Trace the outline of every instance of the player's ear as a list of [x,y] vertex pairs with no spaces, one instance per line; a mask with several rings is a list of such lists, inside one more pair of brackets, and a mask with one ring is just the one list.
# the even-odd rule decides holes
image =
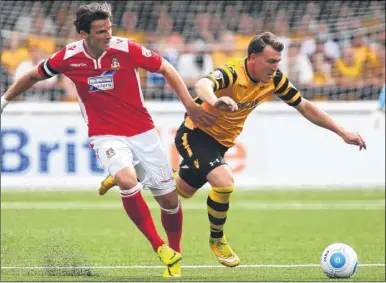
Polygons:
[[79,32],[79,33],[82,39],[86,39],[86,38],[88,34],[88,33],[82,30]]
[[254,53],[253,52],[250,56],[250,60],[253,62],[255,62],[256,58],[256,54]]

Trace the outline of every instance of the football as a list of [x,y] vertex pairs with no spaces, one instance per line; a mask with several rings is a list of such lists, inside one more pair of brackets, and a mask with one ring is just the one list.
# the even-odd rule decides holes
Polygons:
[[334,243],[325,248],[321,256],[321,266],[324,273],[330,278],[348,278],[352,276],[356,272],[358,265],[358,258],[356,253],[354,249],[350,246],[346,244],[342,243]]

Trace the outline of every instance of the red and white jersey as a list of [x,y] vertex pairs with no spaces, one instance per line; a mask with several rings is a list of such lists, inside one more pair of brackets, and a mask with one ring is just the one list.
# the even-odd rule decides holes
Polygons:
[[136,42],[125,38],[113,37],[110,41],[110,48],[96,60],[86,53],[83,40],[69,44],[39,65],[39,73],[44,77],[51,77],[60,73],[66,76],[73,81],[77,89],[78,99],[83,116],[88,126],[89,136],[100,135],[108,135],[131,136],[142,133],[154,128],[153,120],[143,104],[143,97],[141,89],[138,68],[142,68],[151,72],[157,72],[161,66],[162,58],[158,54],[145,48]]

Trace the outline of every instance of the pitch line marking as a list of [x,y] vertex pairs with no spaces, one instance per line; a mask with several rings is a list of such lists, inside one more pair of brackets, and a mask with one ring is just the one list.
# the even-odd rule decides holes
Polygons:
[[[22,269],[83,269],[154,269],[165,268],[165,266],[148,266],[134,265],[132,266],[77,266],[73,267],[69,266],[51,266],[47,267],[43,266],[2,266],[1,269],[6,269],[10,270],[11,269],[15,270]],[[240,265],[235,268],[288,268],[311,267],[320,267],[320,264],[288,264],[290,265],[282,264],[253,264],[249,265]],[[181,268],[195,269],[212,268],[226,268],[225,266],[219,265],[186,265]],[[385,267],[386,265],[385,263],[370,263],[366,264],[359,264],[359,267]]]

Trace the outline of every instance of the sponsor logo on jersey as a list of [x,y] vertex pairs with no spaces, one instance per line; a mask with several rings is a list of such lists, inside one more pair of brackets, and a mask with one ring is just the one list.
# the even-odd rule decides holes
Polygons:
[[238,107],[239,110],[248,109],[253,109],[259,104],[259,100],[258,99],[256,100],[251,102],[237,103]]
[[73,67],[87,67],[87,64],[83,63],[71,63],[70,66]]
[[90,86],[89,92],[94,92],[107,90],[114,89],[114,82],[113,77],[116,71],[105,71],[99,76],[93,77],[89,77],[88,79],[88,83]]
[[112,70],[116,70],[115,71],[120,69],[120,65],[118,60],[119,59],[115,57],[112,59],[111,68]]

